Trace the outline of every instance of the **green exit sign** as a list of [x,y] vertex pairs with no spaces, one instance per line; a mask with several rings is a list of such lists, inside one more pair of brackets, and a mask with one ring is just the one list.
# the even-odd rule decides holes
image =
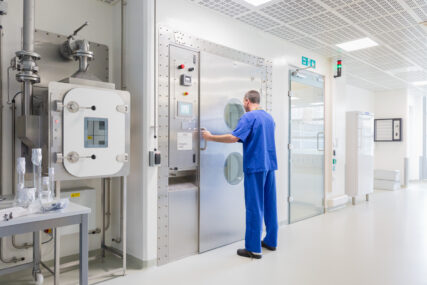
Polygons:
[[305,66],[310,67],[314,69],[316,68],[316,61],[314,60],[303,56],[302,59],[302,65]]

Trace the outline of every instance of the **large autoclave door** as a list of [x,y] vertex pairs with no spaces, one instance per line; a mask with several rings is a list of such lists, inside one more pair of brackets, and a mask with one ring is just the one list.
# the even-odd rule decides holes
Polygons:
[[[245,220],[242,144],[230,144],[217,143],[200,140],[200,204],[199,251],[204,252],[240,240],[244,239]],[[262,90],[262,85],[260,69],[255,66],[205,52],[201,53],[200,68],[200,127],[205,128],[215,134],[232,133],[240,118],[245,112],[242,104],[244,94],[250,90]]]

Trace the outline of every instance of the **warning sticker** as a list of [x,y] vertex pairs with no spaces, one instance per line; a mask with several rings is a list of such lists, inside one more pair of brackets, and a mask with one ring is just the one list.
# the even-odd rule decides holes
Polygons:
[[80,193],[72,193],[71,196],[71,198],[75,198],[80,197]]
[[193,134],[189,132],[181,132],[177,133],[177,149],[180,150],[192,150],[193,148]]

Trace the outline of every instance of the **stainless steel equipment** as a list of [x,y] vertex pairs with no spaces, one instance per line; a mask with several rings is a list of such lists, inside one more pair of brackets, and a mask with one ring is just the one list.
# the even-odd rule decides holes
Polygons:
[[170,46],[170,98],[169,104],[170,108],[169,119],[169,169],[172,171],[196,170],[198,163],[198,123],[199,81],[199,53],[185,48],[174,46]]
[[236,126],[239,119],[244,113],[242,104],[244,93],[251,89],[259,90],[262,95],[262,104],[269,112],[271,105],[271,62],[245,53],[202,40],[167,28],[159,27],[158,88],[158,127],[159,150],[167,160],[159,166],[158,185],[158,265],[193,254],[209,250],[242,239],[244,235],[244,212],[242,146],[238,144],[230,145],[206,142],[200,139],[200,129],[206,128],[214,133],[230,133]]
[[[209,142],[205,145],[203,141],[200,156],[200,251],[202,252],[240,240],[244,238],[245,222],[242,145],[240,143],[234,144],[224,144]],[[242,103],[244,94],[249,90],[257,90],[262,92],[262,67],[252,65],[221,56],[202,52],[201,57],[201,65],[200,124],[202,128],[206,128],[214,134],[232,133],[240,118],[245,112]]]
[[[12,155],[16,155],[14,142],[15,136],[21,140],[21,153],[29,162],[31,154],[30,149],[41,147],[43,156],[40,174],[46,175],[55,173],[56,197],[60,197],[61,181],[100,178],[120,177],[121,202],[120,209],[120,237],[112,241],[122,244],[121,251],[108,247],[105,242],[105,232],[106,228],[103,222],[102,248],[122,257],[123,265],[119,270],[110,271],[106,274],[120,273],[124,275],[126,271],[126,202],[127,176],[129,172],[130,128],[130,94],[126,91],[116,90],[114,84],[103,82],[108,80],[109,67],[108,56],[108,47],[98,44],[94,44],[84,39],[75,39],[76,33],[88,24],[86,23],[77,29],[72,35],[67,37],[46,32],[36,32],[34,28],[34,0],[24,0],[23,47],[12,61],[9,69],[18,71],[16,78],[22,85],[22,91],[15,95],[12,102],[13,114],[13,146]],[[60,229],[54,229],[54,270],[48,269],[54,276],[54,284],[59,283]],[[15,98],[22,92],[22,102],[21,115],[15,119]],[[33,244],[15,245],[14,235],[11,240],[17,250],[38,245],[38,235],[35,234]],[[35,62],[41,58],[35,49],[45,56],[41,63],[44,79],[40,83],[39,68]],[[36,263],[32,272],[40,273],[40,265]],[[100,60],[94,60],[94,51],[99,51]],[[21,261],[14,257],[10,262]],[[70,59],[78,61],[77,67]],[[89,70],[89,60],[94,73]],[[0,259],[5,260],[1,253]],[[20,268],[20,264],[14,268]],[[107,214],[103,212],[103,217]]]
[[[130,96],[128,91],[115,90],[113,84],[74,78],[69,78],[68,83],[58,82],[50,82],[48,89],[37,89],[34,95],[34,114],[40,116],[41,126],[41,145],[43,152],[43,172],[48,174],[48,168],[52,166],[55,170],[55,179],[60,181],[84,179],[96,177],[106,177],[127,176],[129,172],[130,130]],[[98,127],[103,129],[88,130],[88,125],[92,122],[96,122],[92,128]],[[111,164],[119,164],[112,170],[107,170]],[[79,107],[77,111],[71,110],[74,104]],[[98,137],[100,138],[97,144],[87,145],[94,142]],[[67,103],[70,96],[74,99]],[[67,126],[69,120],[73,123]],[[115,119],[121,121],[116,124]],[[68,145],[72,151],[67,150]],[[86,139],[92,136],[92,140]]]

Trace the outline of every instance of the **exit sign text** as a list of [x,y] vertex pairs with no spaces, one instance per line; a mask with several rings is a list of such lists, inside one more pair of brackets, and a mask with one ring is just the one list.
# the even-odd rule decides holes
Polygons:
[[314,60],[303,56],[302,59],[302,64],[303,66],[312,67],[314,70],[316,67],[316,61]]

